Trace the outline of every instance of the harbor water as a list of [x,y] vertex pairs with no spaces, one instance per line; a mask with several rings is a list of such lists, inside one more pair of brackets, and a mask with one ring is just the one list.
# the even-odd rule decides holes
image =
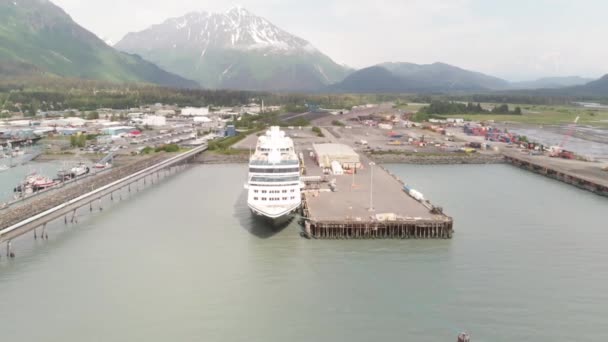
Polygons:
[[56,161],[54,162],[31,162],[24,164],[18,164],[11,168],[0,172],[0,204],[14,199],[15,194],[13,190],[17,185],[21,184],[28,175],[35,173],[52,178],[55,178],[59,169],[66,168],[61,162]]
[[459,332],[468,331],[474,341],[604,341],[608,339],[608,266],[608,231],[606,227],[608,199],[507,165],[437,166],[388,165],[390,170],[454,216],[456,234],[452,240],[414,240],[314,241],[301,238],[296,221],[282,229],[272,229],[250,217],[243,185],[247,171],[245,165],[198,165],[113,204],[105,203],[104,211],[81,210],[78,224],[65,226],[61,220],[49,226],[49,241],[40,241],[29,235],[12,243],[18,257],[7,261],[2,246],[0,264],[0,334],[2,341],[418,341],[455,341]]

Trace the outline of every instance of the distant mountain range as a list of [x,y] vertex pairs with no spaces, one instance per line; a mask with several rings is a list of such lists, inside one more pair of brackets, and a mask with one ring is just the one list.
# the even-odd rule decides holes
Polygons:
[[142,82],[174,87],[197,87],[196,83],[165,71],[139,57],[119,52],[106,44],[96,36],[74,22],[63,10],[47,0],[0,0],[0,72],[4,75],[18,76],[23,75],[42,74],[120,82]]
[[597,97],[608,97],[608,74],[597,80],[581,85],[556,89],[544,89],[536,90],[535,92],[552,95],[569,96]]
[[340,81],[349,73],[348,69],[336,63],[305,40],[295,36],[277,27],[265,19],[257,16],[240,7],[236,7],[224,13],[214,13],[202,12],[190,13],[182,17],[170,19],[140,32],[128,34],[114,46],[125,52],[137,54],[174,73],[196,80],[202,86],[208,88],[228,88],[253,90],[312,91],[320,89],[327,85]]
[[0,76],[8,77],[31,76],[58,76],[118,82],[141,82],[173,87],[304,92],[392,93],[413,93],[514,92],[545,95],[608,96],[607,76],[595,81],[577,76],[544,78],[533,81],[511,83],[499,78],[441,63],[419,65],[411,63],[383,63],[356,71],[338,64],[307,41],[291,34],[242,8],[236,7],[224,13],[197,12],[171,19],[142,31],[128,34],[112,48],[110,41],[104,41],[74,22],[63,10],[47,0],[0,0]]
[[593,80],[576,76],[543,78],[532,81],[510,83],[506,80],[442,63],[423,65],[408,63],[384,63],[362,69],[352,73],[341,82],[329,86],[327,90],[336,92],[357,93],[440,93],[494,91],[538,90],[538,93],[557,94],[567,94],[574,91],[581,96],[592,92],[594,96],[608,96],[608,92],[601,93],[601,88],[594,84]]
[[545,89],[562,88],[575,86],[587,84],[595,79],[579,77],[580,76],[568,76],[566,77],[552,77],[542,78],[535,80],[531,81],[515,82],[511,83],[511,88],[516,89]]
[[480,73],[463,69],[443,63],[438,63],[423,65],[408,63],[385,63],[362,69],[353,73],[341,82],[328,87],[331,91],[360,93],[364,92],[371,93],[394,92],[451,92],[507,89],[510,85],[507,81]]

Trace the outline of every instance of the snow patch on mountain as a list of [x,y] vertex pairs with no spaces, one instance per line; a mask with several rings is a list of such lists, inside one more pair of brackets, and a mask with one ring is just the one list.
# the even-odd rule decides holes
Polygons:
[[[308,42],[289,33],[277,27],[265,19],[252,14],[242,7],[235,7],[223,13],[197,12],[191,12],[182,17],[168,19],[164,23],[153,26],[141,32],[127,35],[122,41],[132,46],[137,41],[143,42],[148,41],[147,36],[155,36],[154,40],[159,42],[159,46],[163,42],[170,46],[176,41],[182,46],[199,47],[205,46],[219,48],[243,50],[262,50],[267,49],[280,52],[301,52],[314,53],[318,50]],[[200,32],[197,36],[194,32]]]

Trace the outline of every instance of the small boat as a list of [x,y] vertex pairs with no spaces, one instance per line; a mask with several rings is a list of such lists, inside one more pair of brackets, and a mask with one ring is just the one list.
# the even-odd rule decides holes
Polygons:
[[84,164],[85,163],[80,163],[80,164],[74,167],[70,170],[72,179],[73,178],[75,178],[88,174],[90,171],[89,167]]
[[111,167],[111,164],[109,163],[95,163],[93,167],[97,169],[103,169]]
[[60,169],[57,173],[57,179],[58,181],[63,182],[70,180],[72,177],[72,176],[71,172],[64,169]]
[[53,187],[59,183],[57,181],[45,176],[34,173],[35,174],[28,175],[22,183],[14,188],[14,192],[26,193],[35,192]]
[[34,191],[37,191],[46,189],[54,186],[58,184],[57,183],[56,181],[48,177],[39,175],[35,178],[31,184]]
[[10,167],[6,165],[0,165],[0,172],[2,172],[8,170]]

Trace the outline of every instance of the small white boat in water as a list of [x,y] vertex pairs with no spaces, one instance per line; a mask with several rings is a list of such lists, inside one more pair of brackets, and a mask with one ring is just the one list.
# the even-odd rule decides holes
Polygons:
[[6,165],[0,165],[0,172],[2,172],[8,170],[10,167]]
[[84,164],[85,163],[80,163],[80,164],[70,170],[72,178],[75,178],[88,174],[90,171],[89,167]]

